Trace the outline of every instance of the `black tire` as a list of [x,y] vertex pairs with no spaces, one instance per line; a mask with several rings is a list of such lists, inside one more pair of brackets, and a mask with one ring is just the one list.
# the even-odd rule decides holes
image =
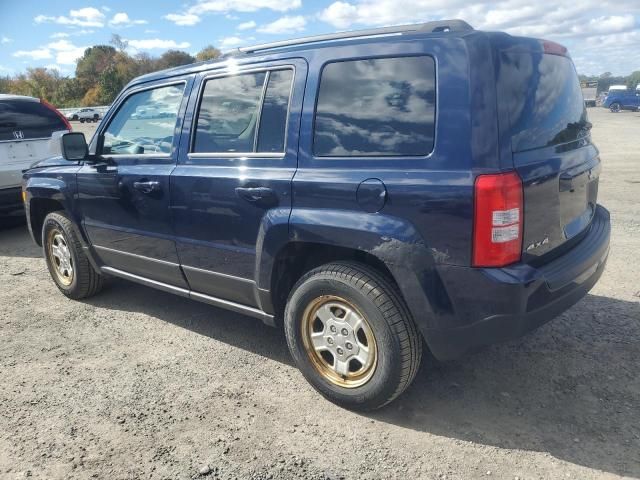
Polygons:
[[615,102],[610,105],[610,111],[614,113],[618,113],[622,110],[621,105],[620,103],[616,102]]
[[[50,274],[56,285],[63,294],[72,299],[80,299],[92,296],[99,292],[103,285],[103,277],[93,267],[87,258],[72,222],[63,212],[52,212],[47,215],[44,221],[42,231],[42,238],[43,252]],[[71,258],[72,273],[69,283],[65,283],[57,271],[56,260],[50,250],[53,240],[52,233],[61,233]]]
[[79,121],[80,123],[84,123],[85,121],[85,119],[84,118],[80,118]]
[[[381,408],[399,396],[412,382],[420,364],[422,353],[422,339],[400,294],[391,281],[373,269],[359,263],[339,262],[325,265],[308,272],[296,283],[290,295],[286,306],[284,324],[287,342],[291,353],[299,369],[312,386],[327,399],[345,408],[364,411]],[[377,361],[368,378],[363,384],[344,386],[322,374],[314,360],[313,348],[305,347],[304,335],[305,330],[304,323],[314,316],[308,314],[310,306],[322,298],[339,298],[349,302],[357,313],[361,313],[373,335]],[[330,334],[335,336],[338,344],[338,333]]]

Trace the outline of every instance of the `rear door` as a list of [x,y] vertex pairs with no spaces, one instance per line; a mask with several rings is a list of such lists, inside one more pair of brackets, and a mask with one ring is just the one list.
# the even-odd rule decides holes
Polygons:
[[305,60],[292,59],[261,66],[252,66],[202,74],[197,95],[192,95],[189,110],[196,113],[190,127],[185,126],[178,165],[171,177],[171,206],[179,256],[184,273],[192,290],[250,306],[259,306],[255,281],[256,251],[260,232],[279,224],[281,234],[286,236],[291,205],[291,181],[297,166],[298,130],[307,69]]
[[524,203],[523,261],[533,261],[566,243],[578,240],[590,223],[595,213],[600,165],[599,153],[591,141],[590,128],[577,74],[570,57],[560,54],[552,54],[543,50],[541,44],[541,52],[530,52],[513,49],[508,52],[501,52],[498,82],[498,102],[501,113],[501,129],[505,134],[505,144],[509,145],[513,165],[523,180]]
[[[94,138],[91,148],[102,157],[103,162],[85,164],[77,173],[78,199],[85,229],[97,254],[106,266],[176,286],[187,287],[180,270],[173,236],[169,208],[170,192],[169,176],[176,164],[180,130],[193,78],[185,77],[146,85],[127,92],[119,101]],[[171,115],[162,117],[134,118],[133,114],[139,107],[161,105]],[[104,137],[103,146],[96,140]]]
[[50,150],[50,138],[54,132],[67,131],[69,127],[58,113],[46,104],[34,99],[27,98],[23,99],[0,99],[0,189],[16,187],[20,187],[22,176],[22,170],[28,168],[31,164],[53,154]]

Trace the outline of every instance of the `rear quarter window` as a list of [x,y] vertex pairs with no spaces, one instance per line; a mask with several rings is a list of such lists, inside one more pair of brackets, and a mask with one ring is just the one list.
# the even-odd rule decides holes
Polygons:
[[424,156],[432,151],[434,143],[436,94],[435,89],[435,63],[432,57],[425,56],[366,59],[329,63],[323,68],[317,102],[314,131],[314,154],[321,157],[344,156]]
[[579,80],[572,62],[569,58],[556,55],[537,53],[501,53],[499,101],[504,103],[508,112],[511,129],[512,151],[517,152],[572,142],[588,133],[589,124]]
[[54,111],[37,101],[25,100],[6,100],[0,102],[0,141],[14,140],[19,139],[28,139],[47,138],[52,136],[52,132],[66,130],[67,127],[61,118]]

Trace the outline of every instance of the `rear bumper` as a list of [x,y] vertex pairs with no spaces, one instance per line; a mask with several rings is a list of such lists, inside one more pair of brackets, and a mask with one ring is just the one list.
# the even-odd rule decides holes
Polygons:
[[4,217],[9,216],[24,216],[24,210],[21,193],[21,187],[13,187],[11,188],[0,189],[0,216]]
[[607,210],[598,205],[588,232],[581,241],[565,254],[538,268],[523,263],[500,269],[483,269],[449,266],[438,267],[438,271],[444,284],[454,310],[457,326],[450,328],[432,328],[425,332],[428,344],[436,358],[444,360],[458,357],[470,350],[483,346],[515,338],[542,325],[569,308],[584,296],[596,283],[604,270],[609,250],[610,232],[610,216]]

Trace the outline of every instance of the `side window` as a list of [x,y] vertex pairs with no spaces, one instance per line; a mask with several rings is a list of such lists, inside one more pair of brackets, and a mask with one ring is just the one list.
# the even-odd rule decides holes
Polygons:
[[104,133],[105,140],[102,154],[144,154],[153,153],[170,154],[172,146],[178,112],[183,96],[184,84],[180,84],[155,88],[134,93],[126,99],[110,122]]
[[261,114],[257,146],[257,152],[283,152],[285,145],[285,136],[287,121],[289,101],[293,76],[293,70],[270,71],[270,73]]
[[284,142],[291,85],[293,74],[292,70],[278,70],[274,71],[250,73],[207,80],[204,87],[198,114],[193,149],[193,153],[219,153],[236,152],[240,153],[261,152],[284,152]]
[[433,149],[435,129],[435,64],[433,58],[428,56],[417,56],[358,60],[330,63],[325,66],[322,72],[316,111],[314,133],[314,155],[319,156],[420,156],[429,154]]

